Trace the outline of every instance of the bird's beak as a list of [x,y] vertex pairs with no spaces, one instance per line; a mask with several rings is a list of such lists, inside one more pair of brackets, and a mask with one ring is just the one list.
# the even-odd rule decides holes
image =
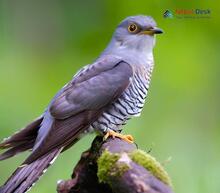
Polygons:
[[150,35],[158,34],[162,34],[163,32],[163,30],[159,28],[155,27],[141,31],[141,34]]

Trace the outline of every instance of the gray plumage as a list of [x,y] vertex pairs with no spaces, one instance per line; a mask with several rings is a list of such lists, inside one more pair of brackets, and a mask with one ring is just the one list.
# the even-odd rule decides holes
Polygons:
[[131,79],[130,77],[130,84],[128,87],[117,100],[112,103],[92,125],[93,128],[100,131],[105,132],[107,132],[109,128],[115,131],[120,131],[120,127],[125,124],[127,120],[134,116],[139,116],[142,110],[147,94],[149,86],[151,73],[152,71],[152,67],[147,68],[141,70],[146,71],[144,74],[141,72],[135,72],[135,73]]
[[118,132],[121,130],[121,126],[125,124],[131,117],[140,115],[142,109],[146,98],[149,87],[150,79],[154,64],[152,51],[155,43],[155,39],[154,34],[163,32],[156,27],[156,23],[151,17],[143,16],[134,16],[127,18],[119,24],[108,46],[96,61],[92,64],[86,66],[79,71],[68,84],[61,89],[53,99],[42,116],[17,133],[0,144],[0,148],[7,149],[4,153],[0,155],[0,161],[10,157],[18,153],[31,149],[31,153],[23,163],[23,166],[18,168],[0,189],[0,193],[22,193],[28,190],[36,180],[37,181],[44,171],[59,154],[61,152],[67,149],[80,139],[83,133],[95,130],[104,135],[111,130]]

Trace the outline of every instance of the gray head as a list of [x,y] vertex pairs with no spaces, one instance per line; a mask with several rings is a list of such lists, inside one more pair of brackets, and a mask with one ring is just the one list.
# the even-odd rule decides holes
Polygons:
[[112,53],[113,50],[120,52],[124,50],[126,51],[133,50],[140,52],[152,52],[155,42],[155,34],[159,34],[163,33],[162,30],[156,27],[156,23],[153,18],[148,16],[139,15],[137,16],[132,16],[128,17],[121,22],[116,29],[114,33],[111,41],[109,45],[105,51],[105,53]]

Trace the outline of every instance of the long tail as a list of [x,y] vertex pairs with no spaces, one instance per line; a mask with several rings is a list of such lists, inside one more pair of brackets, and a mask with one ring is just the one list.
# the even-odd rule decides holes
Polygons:
[[44,114],[44,117],[41,117],[35,121],[30,124],[25,128],[18,133],[14,135],[0,144],[0,149],[10,149],[0,155],[0,160],[2,160],[13,156],[25,150],[32,149],[32,152],[23,163],[20,167],[18,167],[15,171],[2,187],[0,187],[0,193],[23,193],[29,190],[32,186],[46,170],[60,153],[68,148],[72,145],[79,139],[82,132],[86,131],[89,125],[83,123],[85,119],[84,112],[65,120],[55,120]]
[[31,163],[32,164],[22,166],[17,168],[16,170],[6,182],[1,188],[0,186],[0,193],[23,193],[28,191],[40,177],[42,175],[46,172],[46,170],[55,160],[59,154],[62,150],[62,148],[58,148],[60,149],[55,149],[51,152]]
[[43,119],[43,117],[40,117],[28,125],[23,129],[16,133],[12,136],[6,139],[1,143],[0,144],[0,149],[9,149],[0,155],[0,161],[11,157],[17,154],[30,149],[32,148],[35,142],[40,125]]

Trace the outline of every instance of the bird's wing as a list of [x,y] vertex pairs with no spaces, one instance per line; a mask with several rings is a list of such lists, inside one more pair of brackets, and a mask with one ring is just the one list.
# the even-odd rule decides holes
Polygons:
[[96,110],[101,108],[105,106],[117,98],[127,87],[130,82],[130,78],[133,74],[131,66],[117,58],[108,57],[104,59],[89,66],[76,75],[70,83],[64,88],[62,93],[60,93],[50,105],[49,110],[52,116],[57,119],[65,119],[76,114],[85,110]]
[[93,122],[94,122],[103,111],[110,104],[120,96],[130,83],[130,79],[133,75],[133,71],[131,66],[121,60],[113,58],[107,58],[91,65],[76,75],[71,82],[58,93],[50,105],[48,110],[53,119],[48,119],[52,123],[45,126],[43,121],[42,127],[39,131],[39,135],[37,139],[32,153],[28,158],[25,163],[30,163],[43,155],[56,148],[64,147],[77,140],[78,136]]

